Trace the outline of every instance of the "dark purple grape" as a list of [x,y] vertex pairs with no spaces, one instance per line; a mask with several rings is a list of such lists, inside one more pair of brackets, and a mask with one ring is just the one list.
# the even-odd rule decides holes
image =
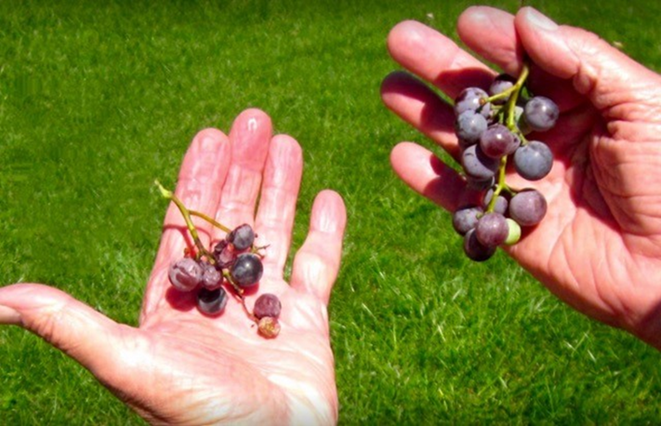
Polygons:
[[260,319],[264,317],[269,317],[276,318],[280,315],[281,309],[281,303],[277,296],[269,293],[265,293],[258,297],[255,302],[253,309],[253,314],[256,318]]
[[[516,79],[508,74],[499,74],[495,79],[490,86],[488,91],[491,96],[499,94],[509,89],[515,85]],[[504,104],[508,98],[503,98],[492,102],[495,104]]]
[[484,116],[485,118],[489,118],[491,113],[491,105],[488,103],[484,104],[483,102],[488,98],[487,92],[480,88],[474,87],[469,87],[462,90],[455,100],[454,111],[457,118],[464,112],[469,110],[477,112]]
[[180,291],[187,292],[194,290],[201,282],[203,270],[199,263],[194,259],[188,257],[184,257],[171,265],[168,273],[169,279],[171,284]]
[[223,281],[223,277],[221,272],[213,265],[207,262],[201,262],[202,271],[201,281],[200,281],[203,287],[211,290],[220,287]]
[[223,312],[227,303],[227,292],[221,287],[212,290],[202,287],[197,294],[197,308],[203,313],[207,315],[218,315]]
[[230,269],[230,275],[236,285],[243,288],[252,286],[258,283],[263,273],[263,267],[260,257],[252,253],[244,253],[239,255],[238,255]]
[[464,242],[463,246],[465,254],[472,260],[479,262],[485,261],[492,257],[496,251],[496,247],[488,247],[479,242],[475,234],[475,229],[471,229],[473,230],[468,231],[464,237]]
[[491,188],[495,183],[494,176],[487,179],[480,179],[474,178],[470,176],[466,176],[466,183],[468,188],[479,191],[485,190]]
[[[493,212],[499,213],[504,215],[507,211],[508,205],[508,199],[500,193],[496,199],[494,206]],[[489,189],[485,194],[483,198],[482,204],[484,209],[486,209],[491,201],[494,191],[493,189]]]
[[479,242],[488,247],[496,247],[504,243],[507,238],[509,232],[509,228],[505,216],[499,213],[492,212],[490,213],[486,213],[482,216],[480,218],[475,228],[475,235]]
[[526,122],[532,130],[539,131],[546,131],[553,127],[559,115],[559,109],[555,103],[551,99],[541,96],[535,96],[526,102],[523,115]]
[[532,226],[537,224],[542,220],[546,213],[547,209],[547,203],[543,195],[538,191],[534,189],[526,189],[513,196],[509,204],[509,216],[521,226]]
[[536,141],[531,141],[526,145],[519,147],[514,154],[514,165],[517,172],[525,179],[533,181],[541,179],[549,173],[552,167],[553,159],[553,154],[547,145],[542,142]]
[[461,235],[465,235],[468,231],[476,226],[478,219],[478,215],[483,214],[483,209],[479,207],[475,206],[470,206],[462,208],[456,210],[452,217],[452,223],[454,228],[457,233]]
[[479,144],[483,153],[492,158],[499,159],[504,156],[509,155],[514,152],[519,147],[520,141],[505,125],[499,124],[494,124],[490,126],[481,134]]
[[214,246],[213,255],[216,262],[218,268],[224,269],[229,267],[235,260],[237,255],[234,249],[233,245],[229,244],[226,240],[221,240]]
[[460,114],[455,123],[455,131],[462,146],[466,147],[477,142],[480,138],[481,134],[487,129],[487,121],[485,117],[475,111],[469,110]]
[[247,249],[251,247],[254,241],[255,237],[254,231],[251,226],[247,224],[244,224],[239,226],[233,230],[228,234],[226,238],[229,243],[233,244],[237,251],[242,251]]
[[494,177],[500,163],[499,160],[489,157],[482,152],[478,145],[471,145],[462,152],[461,163],[466,174],[472,178],[483,181]]

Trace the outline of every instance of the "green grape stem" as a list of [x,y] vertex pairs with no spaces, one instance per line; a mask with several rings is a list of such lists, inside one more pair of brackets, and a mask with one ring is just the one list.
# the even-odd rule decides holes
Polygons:
[[222,273],[225,279],[232,287],[234,289],[237,296],[242,302],[244,300],[243,296],[244,290],[235,283],[228,270],[223,269]]
[[515,108],[522,88],[525,83],[529,74],[529,69],[526,63],[525,65],[524,63],[521,74],[517,80],[517,81],[510,90],[512,90],[511,95],[508,99],[506,106],[507,120],[507,127],[512,131],[518,130],[515,120]]
[[154,181],[163,197],[173,202],[177,206],[180,211],[196,247],[198,250],[196,257],[197,260],[202,255],[206,256],[210,263],[215,264],[215,259],[203,245],[200,239],[196,228],[192,221],[191,212],[187,209],[182,201],[172,192],[166,189],[158,181]]
[[200,217],[202,219],[206,221],[212,225],[218,228],[227,233],[231,233],[231,229],[223,225],[212,218],[203,213],[197,211],[191,210],[189,210],[189,214],[192,216]]
[[[518,127],[515,118],[515,110],[520,94],[529,75],[529,69],[528,65],[524,63],[521,73],[514,85],[508,89],[487,99],[486,102],[508,98],[504,107],[498,111],[499,117],[499,121],[507,126],[510,131],[514,133],[520,138],[522,145],[529,143]],[[507,156],[503,156],[499,165],[498,180],[496,186],[493,191],[492,197],[486,209],[486,212],[493,212],[497,198],[503,190],[511,194],[516,193],[506,183],[505,178],[505,174],[507,163]],[[503,123],[503,116],[505,122]]]

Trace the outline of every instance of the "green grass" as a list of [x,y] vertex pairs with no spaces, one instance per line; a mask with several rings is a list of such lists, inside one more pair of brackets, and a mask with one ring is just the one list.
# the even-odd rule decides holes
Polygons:
[[[294,135],[304,147],[305,171],[295,234],[295,248],[304,239],[313,197],[322,188],[332,187],[345,197],[349,218],[343,264],[330,305],[332,341],[336,356],[341,424],[522,423],[659,423],[661,388],[658,353],[630,336],[591,321],[564,306],[502,253],[486,264],[475,265],[463,257],[457,237],[451,232],[449,215],[407,189],[390,171],[388,152],[398,140],[412,140],[433,146],[383,107],[377,94],[382,77],[397,67],[385,50],[385,38],[391,26],[404,19],[419,19],[454,37],[455,17],[472,2],[418,1],[174,1],[46,2],[8,0],[0,3],[0,276],[0,283],[37,280],[63,289],[116,320],[135,325],[143,290],[157,246],[164,206],[151,187],[155,177],[172,186],[185,148],[196,131],[211,125],[226,130],[235,116],[246,107],[260,107],[272,116],[277,131]],[[0,329],[0,424],[141,424],[141,420],[106,391],[85,370],[31,334],[7,327]],[[567,0],[529,1],[559,21],[585,27],[622,44],[627,53],[657,70],[661,69],[660,27],[649,22],[661,9],[646,0],[604,1],[597,7]],[[486,2],[514,12],[518,0]]]

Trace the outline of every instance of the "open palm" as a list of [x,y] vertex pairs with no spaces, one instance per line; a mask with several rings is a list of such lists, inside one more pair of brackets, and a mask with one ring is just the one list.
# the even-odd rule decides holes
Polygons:
[[[554,129],[538,136],[553,149],[555,160],[551,173],[540,182],[528,182],[510,172],[507,181],[513,188],[534,187],[543,193],[549,203],[548,215],[516,245],[506,249],[510,255],[564,301],[588,315],[614,326],[625,329],[661,349],[661,221],[661,114],[661,77],[637,63],[595,35],[577,28],[558,26],[531,8],[523,8],[515,16],[489,7],[472,7],[463,13],[458,22],[458,34],[468,47],[507,73],[518,75],[525,58],[531,62],[530,87],[534,93],[552,98],[561,108],[561,116]],[[496,73],[448,38],[417,22],[407,21],[396,26],[389,35],[388,46],[393,58],[418,77],[435,85],[452,99],[466,86],[487,87]],[[389,108],[434,140],[456,159],[459,151],[453,129],[452,108],[419,80],[405,72],[394,72],[382,84],[382,98]],[[428,150],[416,144],[405,142],[396,146],[391,155],[392,165],[401,178],[417,191],[453,212],[474,195],[467,190],[463,179]]]
[[[119,324],[55,288],[37,284],[17,284],[0,289],[0,322],[20,325],[38,334],[85,366],[106,386],[151,423],[180,424],[334,424],[337,419],[337,397],[326,307],[338,271],[346,216],[343,202],[335,192],[324,190],[316,197],[312,210],[309,234],[294,260],[290,285],[282,278],[290,244],[303,161],[300,147],[294,139],[283,135],[273,137],[270,117],[258,110],[246,110],[236,119],[228,137],[216,129],[204,129],[195,138],[184,159],[175,193],[188,208],[203,212],[229,227],[247,223],[253,225],[258,236],[257,243],[265,246],[264,274],[256,290],[246,293],[246,303],[250,308],[259,293],[274,293],[282,300],[281,333],[273,340],[261,337],[237,300],[231,297],[223,314],[216,318],[205,316],[196,309],[192,295],[176,291],[167,280],[168,265],[183,256],[185,248],[191,244],[183,219],[173,203],[168,209],[161,244],[146,291],[138,329]],[[209,245],[225,236],[222,232],[202,221],[195,221],[202,241]]]

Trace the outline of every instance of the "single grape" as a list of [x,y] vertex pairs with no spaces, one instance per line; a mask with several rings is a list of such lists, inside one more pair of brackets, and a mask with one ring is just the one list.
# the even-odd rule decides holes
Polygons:
[[504,156],[509,155],[515,151],[519,147],[520,141],[505,125],[499,124],[498,123],[490,126],[483,132],[481,134],[479,144],[483,153],[492,158],[499,159]]
[[[499,74],[494,80],[490,86],[488,91],[491,96],[499,94],[513,87],[516,81],[515,78],[507,74]],[[497,105],[504,104],[507,100],[507,98],[503,98],[492,102]]]
[[479,242],[475,234],[475,229],[471,229],[465,234],[464,238],[464,242],[463,246],[465,254],[472,260],[479,262],[488,260],[489,258],[493,256],[496,250],[496,247],[488,247]]
[[265,293],[258,297],[255,302],[253,309],[253,314],[256,318],[260,319],[264,317],[269,317],[276,318],[280,315],[281,307],[281,303],[277,296],[269,293]]
[[532,226],[537,224],[542,220],[546,213],[547,209],[547,203],[543,195],[538,191],[534,189],[525,189],[512,197],[509,204],[509,216],[521,226]]
[[482,152],[478,145],[471,145],[462,152],[461,161],[463,168],[467,175],[477,180],[485,181],[494,177],[498,169],[500,162],[499,160],[489,157]]
[[201,282],[203,270],[199,263],[194,259],[187,257],[185,257],[170,265],[168,274],[170,283],[180,291],[187,292],[194,290]]
[[266,316],[262,318],[258,321],[258,333],[267,338],[273,338],[278,336],[281,330],[281,327],[279,323],[276,318]]
[[[508,204],[508,200],[502,193],[498,195],[494,204],[493,212],[499,213],[503,215],[507,212]],[[485,194],[483,198],[482,205],[483,209],[487,209],[492,199],[494,192],[493,188],[490,188]]]
[[521,228],[519,224],[511,218],[507,218],[508,230],[508,235],[505,241],[505,245],[512,245],[516,243],[520,240],[521,234]]
[[218,315],[223,312],[227,303],[227,292],[221,287],[212,290],[202,287],[197,294],[197,308],[203,313],[207,315]]
[[242,251],[247,249],[251,247],[254,241],[255,237],[254,231],[251,226],[247,224],[244,224],[239,226],[233,230],[228,234],[226,239],[229,243],[233,244],[237,251]]
[[545,143],[537,141],[530,141],[527,145],[521,146],[514,152],[514,165],[517,173],[527,180],[535,181],[543,178],[549,173],[552,167],[553,159],[553,155],[550,149]]
[[480,138],[481,134],[487,129],[487,121],[485,117],[475,111],[469,110],[460,114],[455,123],[455,131],[462,146],[466,147],[477,142]]
[[462,113],[469,110],[477,112],[484,116],[485,118],[489,118],[491,113],[491,105],[488,103],[484,103],[488,97],[487,92],[480,88],[476,87],[469,87],[462,90],[455,100],[454,110],[456,118]]
[[220,287],[223,281],[223,277],[221,272],[213,265],[207,262],[201,262],[202,271],[201,282],[202,286],[210,290]]
[[233,280],[238,286],[243,288],[252,286],[259,282],[263,273],[263,266],[260,258],[256,254],[250,253],[244,253],[238,255],[230,269],[230,275]]
[[480,218],[475,228],[475,235],[479,242],[488,247],[496,247],[504,243],[508,235],[508,226],[505,216],[499,213],[492,212],[490,213],[486,213],[482,216]]
[[466,181],[467,187],[474,190],[481,191],[491,188],[495,183],[495,179],[493,176],[489,178],[485,179],[480,179],[474,178],[468,175],[467,174]]
[[457,233],[461,235],[465,235],[469,230],[474,228],[477,224],[478,219],[478,215],[483,214],[483,209],[479,207],[475,206],[469,206],[467,207],[461,208],[456,211],[455,212],[452,217],[452,223],[454,228]]
[[531,129],[537,131],[546,131],[553,127],[559,115],[559,109],[555,103],[551,99],[541,96],[535,96],[526,102],[524,109],[524,119]]
[[214,246],[213,253],[214,258],[218,267],[219,268],[224,269],[230,267],[236,258],[237,254],[234,249],[233,245],[229,244],[226,240],[221,240]]

